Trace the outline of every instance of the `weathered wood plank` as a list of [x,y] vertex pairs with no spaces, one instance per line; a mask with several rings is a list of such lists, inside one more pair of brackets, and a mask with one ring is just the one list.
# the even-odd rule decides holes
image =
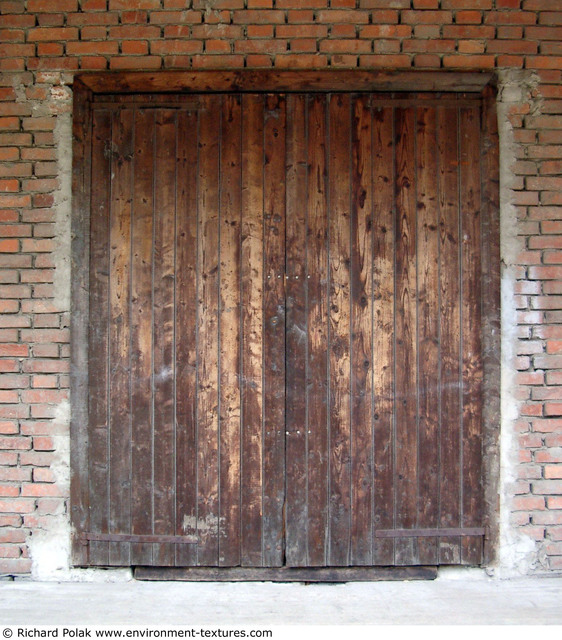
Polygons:
[[287,268],[286,291],[286,368],[287,372],[286,401],[286,473],[287,477],[286,494],[286,539],[285,543],[286,565],[291,566],[307,566],[308,512],[307,508],[308,488],[307,448],[308,440],[307,379],[309,339],[308,332],[307,279],[308,267],[307,244],[307,175],[307,111],[308,99],[306,95],[287,96],[286,220],[286,258]]
[[[397,311],[395,319],[396,330],[395,357],[396,374],[395,387],[396,401],[395,448],[395,523],[397,528],[410,528],[416,526],[417,510],[418,448],[417,383],[418,379],[417,326],[416,219],[415,178],[415,109],[397,108],[395,114],[396,155],[395,159],[396,173],[396,307]],[[395,541],[395,562],[400,565],[416,563],[417,547],[414,539]]]
[[[89,529],[89,506],[90,502],[89,479],[89,401],[88,387],[89,371],[88,366],[89,284],[89,266],[86,258],[90,253],[90,204],[91,182],[91,92],[80,80],[75,80],[73,90],[73,135],[72,202],[71,293],[73,312],[71,327],[71,448],[70,454],[71,468],[70,496],[71,500],[71,520],[74,530],[78,533]],[[72,542],[72,557],[75,564],[81,566],[88,563],[88,549],[74,536]]]
[[285,468],[285,283],[285,160],[286,104],[284,96],[273,95],[265,97],[264,140],[264,291],[263,302],[264,324],[263,346],[264,364],[263,503],[263,564],[270,567],[282,565],[284,560],[284,536]]
[[234,582],[238,581],[307,582],[319,582],[323,583],[389,580],[434,580],[437,576],[437,568],[428,566],[418,567],[375,567],[325,568],[321,567],[293,568],[289,567],[275,568],[191,568],[163,569],[156,567],[135,567],[134,577],[138,580],[146,580],[209,581],[227,581]]
[[330,543],[329,564],[336,566],[347,566],[350,561],[351,539],[350,523],[351,495],[350,440],[351,418],[350,378],[351,298],[350,292],[351,278],[350,268],[351,254],[351,99],[349,94],[333,94],[329,101],[329,222],[329,372],[330,450],[329,493]]
[[[110,295],[109,299],[110,309],[109,361],[110,377],[110,533],[129,533],[131,525],[131,403],[131,359],[130,346],[132,321],[131,314],[131,276],[133,268],[131,261],[131,249],[133,221],[133,172],[134,116],[132,111],[124,110],[115,115],[113,136],[111,142],[114,149],[112,164],[113,183],[112,187],[110,221]],[[127,564],[131,561],[128,544],[110,543],[110,564]],[[150,301],[147,310],[150,318]]]
[[[374,529],[388,529],[394,526],[394,423],[395,407],[394,396],[395,290],[394,262],[395,258],[394,228],[394,142],[393,109],[373,105],[373,212],[374,222],[373,297],[373,346],[374,436],[373,511]],[[394,541],[375,539],[373,543],[373,561],[378,564],[394,564]]]
[[[459,126],[460,130],[460,165],[461,245],[461,288],[462,292],[461,315],[462,349],[462,526],[477,526],[482,524],[483,499],[482,474],[482,394],[483,373],[480,328],[482,324],[481,309],[481,225],[480,143],[476,132],[480,130],[480,110],[462,108],[460,112]],[[461,540],[461,559],[464,564],[479,564],[482,560],[482,540],[477,537]]]
[[[176,115],[174,111],[162,109],[157,112],[155,118],[155,149],[154,154],[156,166],[154,193],[155,202],[154,237],[153,352],[154,404],[154,534],[168,534],[175,529],[176,452],[175,447],[175,301],[174,292],[176,240],[175,236],[176,220]],[[154,563],[163,566],[175,566],[175,549],[172,544],[154,545],[153,551]]]
[[242,509],[245,515],[242,524],[242,565],[247,566],[263,566],[262,541],[263,443],[263,331],[264,324],[263,301],[263,279],[264,275],[263,254],[263,199],[264,195],[263,164],[264,105],[262,96],[249,95],[243,97],[242,124],[242,272],[241,276],[242,298],[242,329],[243,333],[242,354],[242,446],[241,491]]
[[350,564],[355,565],[372,565],[372,510],[373,444],[372,432],[373,426],[373,292],[372,288],[373,280],[372,123],[370,97],[363,95],[355,98],[353,102],[352,129],[352,155],[351,264],[351,300],[352,304],[351,325],[351,430],[350,446],[351,466],[351,545]]
[[211,92],[223,93],[234,92],[278,92],[381,91],[411,91],[413,86],[420,91],[480,92],[490,81],[493,75],[487,72],[405,71],[368,71],[347,69],[343,70],[311,71],[251,70],[174,71],[109,73],[81,73],[79,79],[96,93],[113,93],[117,92],[134,93],[159,92],[171,93],[176,92],[204,93]]
[[[147,110],[136,113],[134,127],[134,177],[131,270],[132,274],[131,296],[131,405],[129,409],[132,426],[132,434],[128,446],[132,447],[131,455],[132,493],[131,534],[153,534],[153,396],[153,224],[154,202],[154,149],[155,113]],[[152,544],[131,544],[131,564],[152,564]]]
[[[460,395],[460,273],[458,178],[458,118],[456,109],[438,109],[437,139],[439,174],[438,173],[440,248],[440,324],[441,346],[441,412],[440,451],[441,459],[439,484],[440,488],[440,528],[460,527],[460,422],[461,418]],[[460,562],[460,539],[456,537],[440,539],[439,562],[447,564]]]
[[[178,116],[177,170],[176,198],[177,202],[176,237],[176,275],[175,284],[176,316],[175,320],[176,346],[176,514],[175,535],[197,535],[196,528],[191,525],[196,522],[197,502],[197,410],[196,394],[197,380],[197,236],[198,223],[197,216],[197,180],[198,112],[181,112]],[[176,550],[176,566],[194,566],[197,561],[197,548],[190,545],[177,545]]]
[[[89,331],[89,404],[89,426],[90,466],[89,471],[90,493],[92,500],[90,507],[90,531],[109,532],[109,485],[110,459],[109,436],[109,290],[110,260],[110,191],[107,187],[111,180],[111,155],[105,152],[111,142],[112,132],[112,114],[108,110],[93,113],[92,136],[92,178],[91,209],[90,271],[90,308],[96,311],[90,316]],[[109,565],[109,547],[107,542],[91,542],[90,547],[90,563],[98,565]]]
[[327,289],[328,267],[327,222],[328,196],[327,157],[326,97],[321,95],[310,97],[308,103],[308,132],[307,149],[308,165],[307,188],[307,258],[308,274],[307,278],[308,368],[306,383],[306,399],[308,407],[308,442],[307,460],[308,472],[308,537],[307,542],[309,566],[321,566],[328,562],[328,462],[329,451],[328,428],[328,375],[327,370],[328,354],[328,300]]
[[241,519],[240,500],[241,408],[240,397],[241,387],[240,374],[241,358],[240,354],[241,334],[240,326],[241,316],[240,280],[241,268],[241,121],[241,96],[230,95],[223,97],[221,131],[220,201],[220,362],[220,511],[219,564],[226,566],[240,565],[240,535]]
[[495,562],[499,547],[499,481],[501,394],[501,324],[500,301],[500,226],[499,203],[499,140],[495,90],[491,87],[486,87],[483,93],[482,106],[482,128],[480,137],[482,189],[481,197],[482,257],[481,285],[482,291],[482,342],[483,378],[482,399],[483,438],[483,512],[486,535],[484,549],[484,562],[492,566]]
[[198,503],[196,527],[199,538],[198,555],[198,564],[205,566],[218,564],[219,501],[218,488],[218,297],[219,271],[219,200],[218,187],[219,161],[219,139],[220,123],[216,120],[220,112],[221,96],[206,96],[201,98],[202,106],[199,118],[198,207],[198,289],[197,293],[198,309],[198,375],[197,394],[198,458]]
[[[439,524],[439,466],[441,462],[439,454],[440,389],[439,342],[439,224],[437,192],[436,113],[436,108],[417,108],[416,126],[416,170],[417,174],[418,300],[419,396],[419,486],[417,526],[421,528],[436,528]],[[418,540],[419,561],[424,564],[435,564],[438,558],[437,539]]]

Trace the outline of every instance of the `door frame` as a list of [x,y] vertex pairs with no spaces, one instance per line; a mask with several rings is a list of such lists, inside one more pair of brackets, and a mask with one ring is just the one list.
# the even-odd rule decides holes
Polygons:
[[[485,512],[484,565],[494,564],[499,542],[500,342],[499,144],[495,98],[496,79],[493,73],[473,71],[463,72],[332,70],[328,71],[213,70],[207,71],[120,72],[86,73],[74,77],[72,206],[71,369],[71,522],[73,531],[87,531],[88,511],[88,466],[86,441],[88,437],[88,354],[90,223],[90,140],[91,104],[95,96],[106,94],[157,93],[206,93],[347,92],[454,92],[482,97],[482,284],[482,325],[481,330],[483,365],[483,477]],[[72,549],[74,564],[86,564],[85,547],[77,536],[73,536]]]

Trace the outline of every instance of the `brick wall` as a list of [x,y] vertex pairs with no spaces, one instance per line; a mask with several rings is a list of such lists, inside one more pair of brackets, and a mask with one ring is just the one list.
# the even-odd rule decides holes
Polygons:
[[501,211],[514,217],[508,233],[520,236],[503,262],[511,280],[504,301],[504,321],[512,325],[513,338],[505,339],[504,373],[513,384],[505,389],[503,428],[509,431],[517,460],[501,487],[507,518],[502,519],[503,538],[527,550],[527,571],[562,570],[562,119],[562,0],[0,0],[0,326],[0,574],[21,574],[32,570],[27,544],[66,521],[68,424],[69,319],[68,234],[68,154],[59,152],[70,119],[72,74],[80,70],[239,68],[244,67],[402,69],[498,69],[500,77],[509,70],[520,70],[520,99],[506,101],[504,131],[511,140]]

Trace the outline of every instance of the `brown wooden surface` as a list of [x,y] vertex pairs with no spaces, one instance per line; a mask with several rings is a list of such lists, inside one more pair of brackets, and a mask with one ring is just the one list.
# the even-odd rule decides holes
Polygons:
[[[198,229],[197,200],[198,132],[198,112],[185,112],[178,114],[177,145],[177,174],[176,197],[177,216],[176,227],[176,264],[175,287],[176,313],[175,323],[176,345],[175,365],[176,371],[176,511],[175,534],[196,535],[197,488],[197,394],[197,281]],[[194,566],[197,562],[197,547],[185,546],[176,549],[176,565]]]
[[241,531],[241,564],[247,566],[261,566],[263,554],[262,544],[263,431],[263,412],[264,408],[263,385],[263,329],[264,325],[263,298],[264,259],[263,250],[264,221],[263,217],[264,195],[263,171],[264,155],[264,106],[262,97],[252,95],[243,97],[242,126],[242,263],[241,284],[242,340],[241,351],[242,437],[241,470],[241,508],[243,513]]
[[285,183],[286,96],[272,95],[264,99],[264,162],[263,169],[264,191],[263,218],[264,283],[263,306],[263,373],[264,377],[263,454],[263,497],[262,510],[263,532],[263,551],[262,564],[269,567],[282,566],[284,561],[284,534],[285,470],[285,314]]
[[136,567],[134,573],[135,579],[150,581],[222,581],[237,582],[260,581],[285,582],[326,583],[391,580],[432,580],[437,578],[437,566],[417,566],[415,567],[368,567],[302,568],[298,567],[268,568],[244,568],[240,567],[224,568],[178,568]]
[[352,106],[351,170],[352,174],[351,217],[351,420],[350,454],[352,460],[351,483],[351,536],[350,565],[372,565],[372,519],[373,418],[373,253],[372,120],[370,96],[356,97]]
[[[95,106],[90,138],[92,186],[88,202],[91,224],[89,282],[90,414],[82,485],[73,484],[73,498],[90,519],[77,518],[77,532],[93,536],[74,548],[79,564],[196,567],[341,567],[381,565],[478,564],[482,558],[482,431],[483,367],[481,326],[481,210],[489,195],[480,182],[480,110],[464,99],[436,103],[428,94],[392,102],[392,96],[320,92],[309,94],[199,95],[179,109],[154,99],[143,109],[142,99]],[[176,544],[186,536],[198,544]]]
[[[308,412],[307,433],[308,437],[307,460],[308,469],[307,542],[308,562],[309,566],[324,566],[328,560],[328,511],[329,489],[327,481],[329,462],[328,381],[327,377],[329,337],[328,330],[328,259],[327,241],[328,235],[327,221],[329,177],[327,171],[327,158],[328,146],[325,96],[309,96],[307,153],[308,161],[307,191],[308,195],[307,218],[307,334],[304,339],[307,343],[308,370],[305,389]],[[288,327],[289,336],[293,327]]]
[[[153,533],[153,503],[154,459],[152,453],[154,421],[153,388],[153,357],[154,353],[153,332],[153,276],[154,192],[155,110],[140,110],[134,114],[134,135],[133,154],[123,149],[124,159],[134,162],[134,181],[123,180],[123,188],[130,188],[129,197],[132,201],[133,213],[131,258],[127,265],[131,272],[130,309],[130,338],[123,342],[123,349],[130,347],[131,388],[130,411],[131,434],[129,440],[130,452],[115,451],[116,465],[124,466],[123,477],[128,471],[131,484],[131,533],[136,534]],[[131,564],[153,563],[153,547],[149,544],[132,544],[131,549]],[[121,430],[123,442],[127,442],[127,435]],[[120,405],[120,397],[116,394],[116,405]],[[128,307],[129,301],[126,297],[123,303]],[[130,470],[125,469],[130,459]],[[122,114],[133,114],[125,110]]]
[[[154,162],[156,166],[154,192],[155,205],[154,218],[153,297],[153,338],[154,342],[153,387],[153,413],[159,417],[154,420],[153,450],[154,462],[154,486],[158,488],[154,493],[154,505],[153,528],[154,534],[166,535],[175,530],[176,452],[175,447],[175,352],[176,348],[174,319],[175,313],[174,281],[176,265],[176,202],[175,198],[176,172],[176,112],[163,109],[156,114],[155,121],[156,128]],[[154,563],[172,567],[175,563],[175,549],[170,543],[153,547]]]
[[[462,252],[461,275],[462,298],[464,302],[461,312],[462,366],[462,470],[462,512],[461,525],[468,527],[481,523],[483,508],[482,464],[482,384],[483,378],[481,333],[473,329],[482,325],[481,306],[480,302],[482,294],[479,272],[481,267],[481,189],[479,167],[472,159],[479,156],[479,140],[473,132],[480,130],[480,110],[463,108],[460,112],[459,124],[460,134],[460,187]],[[462,561],[467,564],[477,564],[482,557],[482,538],[471,538],[461,540]]]
[[[460,430],[461,426],[460,387],[460,311],[459,298],[461,293],[460,284],[459,207],[458,191],[459,187],[458,136],[458,113],[454,110],[438,109],[438,125],[437,135],[439,176],[438,183],[440,222],[440,282],[439,286],[441,370],[441,408],[440,453],[442,463],[439,467],[440,486],[440,528],[460,526],[460,463]],[[460,562],[460,539],[454,537],[440,538],[439,563],[455,564]]]
[[425,71],[355,71],[343,70],[309,71],[247,70],[234,71],[222,70],[204,71],[178,71],[102,73],[80,73],[79,80],[96,93],[186,92],[193,93],[220,92],[270,92],[389,91],[411,91],[413,86],[418,91],[480,92],[491,80],[492,74],[485,72],[473,72],[468,70],[463,72]]
[[[99,231],[92,237],[90,248],[90,299],[92,307],[99,310],[91,319],[89,328],[90,360],[89,394],[90,406],[90,443],[91,451],[89,475],[91,494],[96,496],[90,507],[90,527],[95,531],[109,532],[109,484],[107,480],[110,467],[109,425],[110,343],[109,303],[110,263],[110,254],[107,250],[110,233],[109,225],[110,191],[98,189],[93,192],[91,200],[91,225]],[[100,111],[93,114],[92,131],[92,179],[95,184],[109,184],[111,177],[111,155],[105,152],[106,146],[112,135],[112,112]],[[109,564],[109,547],[106,541],[90,544],[90,559],[95,564]]]
[[[71,399],[71,441],[70,462],[72,470],[70,491],[71,505],[71,524],[77,532],[89,529],[89,505],[90,501],[88,440],[90,435],[89,422],[89,315],[89,257],[90,251],[91,175],[92,152],[91,109],[92,93],[79,79],[73,86],[73,129],[72,210],[71,231],[72,235],[71,262],[72,271],[71,292],[73,311],[71,327],[71,366],[70,377],[72,390]],[[87,564],[89,560],[89,550],[73,537],[72,544],[73,561],[77,564]]]
[[303,95],[287,96],[286,217],[286,368],[287,372],[286,393],[286,476],[290,481],[286,483],[286,530],[285,551],[287,563],[291,566],[306,566],[308,562],[308,513],[309,481],[307,454],[307,446],[309,442],[309,421],[307,389],[307,376],[309,364],[309,345],[307,340],[308,312],[307,278],[308,270],[308,253],[307,223],[309,219],[307,201],[308,174],[307,159],[308,119],[308,97]]
[[351,327],[350,323],[351,303],[350,289],[351,279],[351,209],[351,177],[350,173],[351,155],[351,96],[344,94],[331,96],[328,107],[328,186],[328,224],[329,284],[328,297],[329,320],[328,324],[329,346],[328,350],[329,438],[329,474],[327,479],[329,490],[329,549],[327,565],[344,566],[350,564],[351,468],[352,464],[350,446],[351,425],[350,368],[351,344]]
[[[437,177],[436,120],[436,110],[420,107],[416,112],[416,140],[417,203],[418,217],[417,227],[418,241],[418,332],[419,356],[419,457],[421,462],[419,470],[419,498],[417,523],[419,527],[435,528],[439,527],[439,463],[440,392],[439,311],[439,231]],[[420,561],[430,564],[437,562],[437,540],[431,539],[418,541]]]
[[482,253],[481,288],[482,294],[482,325],[481,329],[483,378],[482,394],[483,448],[483,521],[486,527],[484,558],[485,564],[494,564],[499,546],[499,506],[500,430],[501,404],[500,399],[501,339],[500,270],[500,224],[499,201],[499,141],[495,89],[486,86],[482,99],[482,126],[480,134],[482,190],[481,217]]
[[[383,108],[373,104],[373,229],[374,240],[373,263],[373,388],[374,392],[373,435],[374,461],[372,477],[373,493],[372,518],[374,531],[378,528],[388,529],[394,527],[394,472],[395,466],[393,444],[394,439],[395,323],[396,308],[394,278],[388,276],[395,268],[394,164],[394,117],[392,108]],[[394,565],[394,542],[374,540],[373,545],[373,563]]]
[[220,230],[221,249],[220,264],[220,438],[220,515],[219,564],[226,566],[236,566],[240,564],[240,542],[241,514],[240,501],[241,479],[240,474],[241,410],[239,377],[241,357],[241,304],[240,280],[241,268],[241,254],[240,233],[242,216],[241,201],[241,96],[225,96],[223,100],[221,128],[221,181],[220,204],[221,217]]

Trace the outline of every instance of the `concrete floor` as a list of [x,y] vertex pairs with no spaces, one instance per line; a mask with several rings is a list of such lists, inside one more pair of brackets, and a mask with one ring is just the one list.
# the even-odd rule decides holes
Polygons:
[[353,583],[334,585],[275,584],[271,583],[158,583],[132,581],[116,583],[53,583],[24,581],[0,582],[0,624],[5,625],[55,624],[60,625],[110,625],[114,624],[155,625],[171,624],[194,625],[264,625],[313,624],[438,624],[539,624],[562,625],[562,577],[504,580],[470,576],[467,580],[441,577],[433,581]]

